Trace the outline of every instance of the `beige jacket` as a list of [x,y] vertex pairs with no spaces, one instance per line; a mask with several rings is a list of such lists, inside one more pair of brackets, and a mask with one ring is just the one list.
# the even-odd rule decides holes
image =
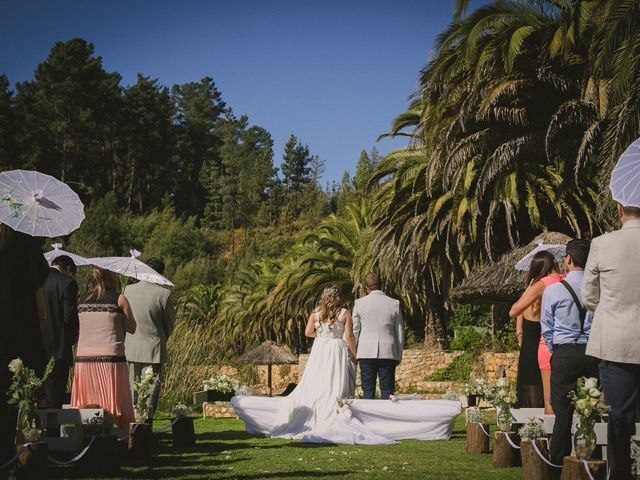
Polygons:
[[353,324],[353,331],[357,344],[357,359],[369,358],[401,360],[405,340],[403,316],[399,301],[389,297],[379,290],[371,292],[366,296],[356,300],[352,314]]
[[141,281],[135,284],[126,287],[124,293],[130,304],[137,326],[135,333],[131,335],[127,335],[125,341],[125,354],[128,362],[151,363],[166,363],[167,353],[166,343],[174,328],[175,322],[175,310],[170,290],[155,284]]
[[631,220],[626,222],[620,230],[605,234],[592,240],[588,261],[586,265],[581,294],[585,307],[594,312],[594,316],[586,354],[605,360],[624,363],[640,364],[640,220]]

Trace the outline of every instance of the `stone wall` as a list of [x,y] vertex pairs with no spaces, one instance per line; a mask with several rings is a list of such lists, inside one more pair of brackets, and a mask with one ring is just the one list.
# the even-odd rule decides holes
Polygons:
[[[403,359],[396,371],[396,381],[402,390],[414,389],[437,392],[451,390],[458,392],[460,386],[449,382],[429,382],[425,379],[437,370],[448,365],[464,351],[428,351],[420,349],[411,349],[403,351]],[[480,360],[479,370],[484,371],[488,380],[493,382],[502,376],[503,371],[509,379],[515,382],[517,372],[518,352],[497,353],[491,352],[486,352],[481,355]],[[272,387],[274,395],[280,394],[291,383],[298,383],[307,361],[308,355],[299,355],[299,363],[288,365],[273,365],[272,370]],[[255,393],[261,395],[267,395],[267,385],[268,371],[266,366],[255,366],[255,373],[258,382],[251,386]],[[218,372],[233,376],[237,375],[237,369],[226,366],[218,367]]]

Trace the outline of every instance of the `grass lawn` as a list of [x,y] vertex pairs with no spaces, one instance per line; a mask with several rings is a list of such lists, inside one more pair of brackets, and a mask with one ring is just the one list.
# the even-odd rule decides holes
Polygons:
[[[199,419],[195,421],[197,443],[195,447],[176,449],[172,448],[170,431],[154,434],[157,441],[151,466],[123,465],[121,478],[142,479],[272,479],[341,478],[347,480],[370,479],[522,479],[522,472],[520,468],[496,470],[491,465],[491,455],[468,455],[464,452],[465,438],[464,416],[457,419],[453,438],[449,441],[404,441],[394,446],[358,446],[305,444],[286,440],[270,439],[248,435],[241,420],[232,419]],[[49,478],[56,479],[87,478],[79,476],[73,466],[61,467],[51,465]],[[160,428],[169,422],[165,419],[156,419],[155,428]]]

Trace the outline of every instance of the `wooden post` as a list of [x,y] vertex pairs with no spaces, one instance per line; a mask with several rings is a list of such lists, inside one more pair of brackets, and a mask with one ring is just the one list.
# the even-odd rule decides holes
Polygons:
[[272,365],[270,364],[268,364],[268,394],[271,398],[272,394]]
[[520,462],[520,455],[518,450],[512,447],[506,437],[508,435],[511,442],[517,445],[517,437],[514,431],[505,433],[500,431],[501,432],[494,432],[493,454],[492,463],[493,467],[498,468],[506,468],[518,466]]
[[[585,466],[581,460],[574,456],[565,456],[563,463],[563,468],[561,480],[591,480],[585,469]],[[594,480],[604,480],[606,477],[606,462],[602,460],[587,460],[587,465],[589,466],[590,472]]]
[[[16,463],[15,472],[16,480],[34,480],[32,479],[46,480],[49,478],[48,471],[48,446],[46,442],[38,442],[28,445],[23,453],[19,457]],[[17,452],[21,450],[23,446],[22,444],[16,445]]]
[[129,423],[128,448],[128,452],[133,459],[142,460],[148,460],[151,455],[151,435],[152,431],[150,425],[145,423]]
[[[549,480],[550,476],[549,467],[540,457],[536,452],[533,446],[532,441],[528,440],[522,440],[520,444],[521,450],[520,449],[523,472],[523,478],[530,480]],[[539,451],[548,458],[547,442],[539,439],[535,441]]]
[[472,423],[468,423],[466,427],[466,452],[469,454],[483,454],[490,453],[489,438],[482,429],[483,428],[488,434],[489,430],[489,424]]

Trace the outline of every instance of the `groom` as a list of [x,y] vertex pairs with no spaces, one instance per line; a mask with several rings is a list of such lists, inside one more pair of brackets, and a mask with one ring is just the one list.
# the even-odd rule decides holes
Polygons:
[[360,367],[363,392],[365,399],[375,399],[376,378],[379,378],[382,399],[386,399],[393,394],[395,382],[395,369],[402,357],[402,352],[404,344],[404,325],[403,316],[399,301],[386,296],[381,290],[381,279],[376,273],[369,273],[365,278],[365,284],[367,295],[355,301],[352,317],[353,321],[353,331],[357,345],[357,357]]

